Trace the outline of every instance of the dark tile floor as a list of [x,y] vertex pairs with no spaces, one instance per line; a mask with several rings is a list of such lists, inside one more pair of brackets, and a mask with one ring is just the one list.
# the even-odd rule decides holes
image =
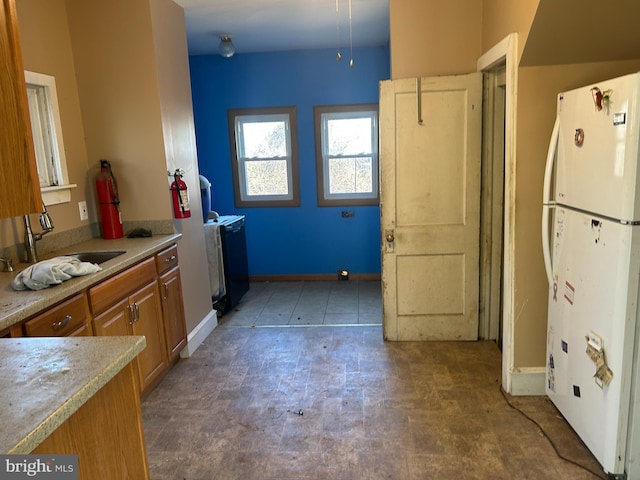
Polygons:
[[[191,358],[180,361],[143,403],[142,408],[152,480],[258,479],[262,480],[337,479],[592,479],[601,476],[598,464],[545,397],[508,397],[509,401],[538,421],[563,455],[599,474],[592,474],[560,458],[538,428],[508,404],[500,389],[501,354],[494,342],[383,342],[380,324],[379,282],[329,282],[325,285],[253,285],[237,311],[227,315]],[[299,317],[307,319],[310,326],[291,328]],[[333,294],[334,289],[348,290],[352,296]],[[315,289],[325,291],[317,298],[306,291]],[[339,324],[342,306],[349,320]],[[314,318],[305,316],[307,305]]]

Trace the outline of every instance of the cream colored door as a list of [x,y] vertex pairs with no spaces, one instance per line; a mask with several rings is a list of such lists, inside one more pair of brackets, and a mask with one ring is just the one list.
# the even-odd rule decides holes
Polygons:
[[482,102],[482,74],[477,73],[466,75],[395,80],[380,82],[380,136],[383,321],[384,337],[389,340],[476,340],[478,335],[479,257],[479,220]]

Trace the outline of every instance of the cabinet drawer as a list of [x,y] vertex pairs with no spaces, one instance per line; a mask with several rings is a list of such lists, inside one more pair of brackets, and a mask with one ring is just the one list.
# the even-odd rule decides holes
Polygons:
[[24,326],[26,335],[34,337],[66,336],[82,327],[82,325],[88,323],[88,318],[86,304],[83,293],[76,295],[43,313],[25,322]]
[[176,245],[172,245],[172,246],[160,252],[156,256],[156,268],[158,273],[161,273],[177,265],[178,265],[178,251]]
[[94,315],[105,310],[155,278],[156,274],[155,261],[154,257],[151,257],[138,264],[112,277],[89,289],[89,298],[92,311]]

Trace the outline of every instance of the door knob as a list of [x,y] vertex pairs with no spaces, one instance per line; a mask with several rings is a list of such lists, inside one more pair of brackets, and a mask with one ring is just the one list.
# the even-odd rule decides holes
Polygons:
[[394,236],[393,231],[387,231],[385,236],[386,240],[386,241],[390,243],[394,241]]

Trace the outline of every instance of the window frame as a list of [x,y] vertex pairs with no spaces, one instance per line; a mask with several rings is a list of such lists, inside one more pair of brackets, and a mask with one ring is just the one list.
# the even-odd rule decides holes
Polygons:
[[[379,107],[377,103],[359,104],[314,106],[314,125],[316,158],[317,200],[318,206],[372,206],[379,205],[380,198],[379,177]],[[324,153],[325,140],[324,135],[325,130],[323,119],[323,114],[335,115],[353,113],[355,118],[359,112],[375,112],[375,124],[372,131],[374,135],[373,142],[375,149],[372,153],[372,182],[375,195],[365,195],[356,193],[333,195],[328,194],[328,182],[325,178],[325,168],[327,164]]]
[[[248,108],[228,109],[227,113],[228,119],[229,138],[235,208],[269,207],[300,207],[300,189],[297,135],[297,118],[295,106],[282,107]],[[244,180],[244,161],[238,154],[240,150],[236,128],[238,117],[271,117],[288,115],[289,132],[289,155],[285,157],[287,161],[287,172],[289,183],[289,191],[285,198],[278,198],[278,195],[258,196],[254,199],[247,199],[242,184]]]
[[[71,189],[78,186],[69,182],[68,172],[59,109],[55,77],[48,75],[24,70],[27,92],[30,118],[32,127],[33,140],[37,158],[37,168],[42,198],[45,205],[51,205],[71,202]],[[45,151],[51,157],[51,161],[46,161],[37,153]],[[47,172],[42,172],[43,167]],[[37,108],[33,103],[37,103]]]

